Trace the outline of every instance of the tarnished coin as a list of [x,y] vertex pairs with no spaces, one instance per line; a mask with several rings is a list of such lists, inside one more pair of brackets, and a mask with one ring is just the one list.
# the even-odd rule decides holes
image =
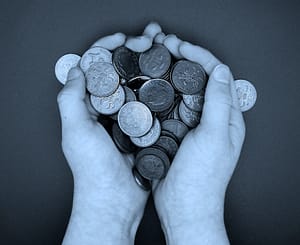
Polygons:
[[93,63],[87,71],[86,74],[86,86],[88,91],[92,94],[99,97],[108,96],[114,93],[118,87],[119,85],[119,77],[113,67],[110,63],[99,62],[97,63]]
[[140,102],[136,101],[132,101],[127,103],[122,106],[118,114],[118,122],[120,127],[123,132],[129,136],[134,137],[139,137],[144,135],[149,132],[152,126],[153,120],[152,115],[150,110],[147,106]]
[[131,141],[137,146],[142,147],[147,147],[152,145],[157,141],[159,137],[161,132],[161,128],[159,120],[156,118],[155,118],[152,126],[149,132],[146,134],[140,137],[130,137]]
[[151,111],[156,112],[160,112],[165,110],[169,108],[172,104],[174,100],[174,97],[175,93],[173,88],[171,84],[168,82],[162,79],[151,79],[143,84],[139,90],[139,100],[144,103],[149,107]]
[[192,128],[196,127],[199,123],[200,122],[201,114],[202,113],[191,110],[184,104],[183,99],[179,105],[179,112],[180,118],[187,126]]
[[257,97],[257,93],[255,88],[253,85],[253,84],[246,80],[235,80],[235,83],[238,97],[240,105],[241,111],[244,112],[250,110],[255,104]]
[[153,78],[158,78],[164,75],[168,70],[170,66],[171,62],[171,56],[167,48],[164,46],[160,44],[154,44],[150,49],[145,52],[142,53],[139,58],[139,66],[142,73]]
[[135,93],[134,94],[133,90],[126,86],[123,86],[125,93],[125,103],[133,101],[136,101],[137,99]]
[[171,137],[167,136],[160,136],[156,143],[155,142],[155,146],[158,146],[164,149],[166,152],[169,158],[172,159],[174,158],[178,149],[178,145],[176,141]]
[[189,129],[188,128],[182,121],[173,119],[171,119],[163,121],[161,126],[163,130],[166,130],[174,134],[179,141],[180,142],[183,140],[184,136],[188,133]]
[[161,122],[162,121],[169,119],[169,117],[173,112],[173,111],[179,102],[180,102],[181,98],[181,97],[175,94],[174,101],[171,106],[167,109],[161,112],[160,112],[157,114]]
[[137,54],[127,48],[123,46],[118,48],[114,51],[112,59],[113,61],[113,65],[115,69],[119,75],[127,80],[129,80],[134,77],[138,76],[140,73],[138,62],[138,58]]
[[135,165],[139,173],[145,178],[150,180],[155,179],[160,179],[164,177],[166,175],[170,165],[170,162],[168,157],[165,152],[157,148],[149,147],[145,148],[138,152],[137,157],[136,155]]
[[150,77],[146,76],[138,76],[136,77],[135,77],[131,79],[127,82],[127,86],[134,90],[136,90],[140,88],[144,83],[146,81],[151,79]]
[[169,113],[171,114],[169,114],[167,119],[172,119],[181,120],[179,114],[179,104],[181,103],[177,103],[173,110]]
[[123,133],[119,127],[117,122],[115,122],[112,127],[112,138],[114,142],[120,151],[124,153],[133,153],[136,149],[135,145],[131,142],[128,136]]
[[67,80],[68,72],[69,74],[70,69],[77,66],[81,58],[79,55],[73,54],[68,54],[64,55],[58,59],[55,65],[55,73],[57,80],[63,84],[65,84]]
[[207,78],[206,75],[205,71],[201,65],[187,60],[181,60],[177,62],[176,62],[172,69],[171,74],[171,80],[173,85],[178,91],[183,93],[184,94],[192,94],[199,93],[204,86],[205,86]]
[[108,63],[112,63],[112,56],[111,52],[106,49],[105,49],[101,47],[97,46],[89,49],[84,53],[81,59],[80,64],[81,69],[85,72],[89,69],[92,64],[102,62]]
[[151,190],[151,182],[150,180],[143,177],[138,171],[135,165],[132,169],[132,173],[135,180],[138,186],[144,190],[147,191]]
[[192,110],[200,112],[200,110],[201,112],[203,107],[204,101],[204,95],[202,95],[199,93],[190,95],[184,94],[182,95],[183,99],[184,102],[187,107]]
[[121,108],[125,101],[125,94],[124,90],[121,85],[120,85],[116,91],[112,95],[104,97],[100,97],[92,95],[90,97],[91,103],[95,110],[102,114],[107,115],[111,115],[117,112]]

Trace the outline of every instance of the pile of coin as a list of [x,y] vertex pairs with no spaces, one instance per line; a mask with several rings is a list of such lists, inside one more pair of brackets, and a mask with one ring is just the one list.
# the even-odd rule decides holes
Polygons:
[[72,67],[78,65],[86,75],[86,87],[90,97],[90,101],[95,110],[100,113],[99,120],[109,133],[120,151],[124,153],[134,153],[135,160],[132,172],[137,184],[142,188],[148,191],[151,187],[151,181],[155,179],[161,179],[165,177],[172,161],[183,139],[188,132],[199,124],[203,107],[205,90],[208,77],[202,66],[198,64],[184,59],[176,60],[164,45],[154,44],[151,48],[142,53],[136,53],[123,46],[116,49],[112,52],[99,46],[94,46],[86,51],[81,57],[73,54],[67,54],[60,58],[56,65],[56,77],[62,83],[66,82],[68,70]]

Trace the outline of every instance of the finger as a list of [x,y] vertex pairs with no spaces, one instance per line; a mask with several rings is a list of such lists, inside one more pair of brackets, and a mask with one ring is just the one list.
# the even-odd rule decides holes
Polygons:
[[[231,73],[228,67],[223,64],[219,64],[213,71],[209,79],[206,90],[202,116],[201,119],[201,126],[213,128],[214,132],[219,132],[228,133],[228,131],[230,116],[232,101],[230,87],[230,82],[233,78]],[[196,132],[198,129],[196,127]]]
[[245,123],[243,117],[243,115],[240,109],[240,106],[237,94],[235,83],[236,82],[232,80],[230,84],[232,98],[232,102],[231,115],[229,126],[229,130],[231,141],[233,145],[236,155],[239,155],[244,141],[246,128],[245,127]]
[[161,180],[155,179],[153,180],[152,181],[152,191],[154,194],[157,188],[161,182]]
[[181,59],[182,57],[181,53],[179,51],[179,47],[182,42],[177,36],[173,34],[170,34],[166,36],[163,42],[163,43],[168,49],[173,56],[178,59]]
[[221,63],[212,53],[205,49],[185,41],[181,43],[179,47],[179,51],[183,57],[191,61],[197,62],[198,63],[203,66],[204,70],[205,68],[206,73],[210,75],[215,67]]
[[150,22],[145,28],[143,34],[144,35],[148,36],[153,40],[154,38],[157,34],[162,32],[162,30],[159,24],[155,22]]
[[163,44],[164,40],[166,36],[163,32],[161,32],[157,34],[154,38],[154,42],[158,44]]
[[129,49],[135,52],[143,52],[149,49],[152,45],[152,38],[146,35],[141,35],[143,36],[131,37],[127,38],[127,41],[125,42],[125,46]]
[[84,75],[80,68],[76,67],[70,70],[68,74],[68,78],[66,83],[63,88],[59,93],[57,99],[58,104],[61,117],[62,125],[63,128],[69,128],[73,126],[77,126],[81,123],[87,121],[91,119],[89,112],[85,103],[85,96],[86,92]]
[[91,47],[93,47],[98,46],[109,50],[113,50],[120,46],[124,45],[126,38],[126,37],[123,33],[117,32],[119,33],[115,33],[115,34],[103,37],[96,41]]
[[98,117],[99,116],[99,112],[96,111],[92,105],[90,100],[90,96],[87,94],[86,93],[85,99],[85,103],[90,114],[93,120],[94,119],[96,122]]

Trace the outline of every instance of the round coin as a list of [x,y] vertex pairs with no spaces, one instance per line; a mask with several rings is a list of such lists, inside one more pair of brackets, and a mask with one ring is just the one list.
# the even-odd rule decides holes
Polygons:
[[76,67],[78,64],[81,58],[79,55],[73,54],[68,54],[64,55],[58,59],[55,65],[55,73],[56,77],[60,83],[65,84],[67,80],[68,74],[71,68]]
[[133,153],[136,149],[135,145],[130,141],[129,137],[122,132],[118,125],[119,124],[115,122],[112,127],[112,138],[119,150],[124,153]]
[[174,97],[175,93],[173,88],[171,84],[168,82],[162,79],[151,79],[143,84],[139,90],[139,100],[144,103],[149,107],[151,111],[156,112],[161,112],[167,109],[172,105],[174,101]]
[[125,103],[133,101],[136,101],[137,99],[135,94],[129,87],[125,86],[123,86],[125,93]]
[[171,74],[171,80],[174,87],[180,92],[186,94],[192,94],[199,93],[204,86],[205,86],[206,80],[206,74],[202,66],[199,64],[186,60],[181,60],[177,62],[176,62],[172,69]]
[[93,63],[87,71],[85,75],[86,77],[86,86],[88,91],[92,94],[99,97],[108,96],[114,93],[118,87],[119,85],[119,77],[117,73],[115,71],[111,63],[97,62],[99,63]]
[[114,51],[112,59],[113,63],[115,69],[119,75],[127,80],[129,80],[134,77],[138,76],[140,73],[137,54],[127,48],[123,46],[118,48]]
[[144,82],[151,79],[150,77],[146,76],[139,76],[135,77],[131,79],[127,82],[127,86],[134,90],[138,89],[142,86]]
[[123,132],[129,136],[134,137],[139,137],[145,135],[150,130],[152,126],[153,120],[151,112],[147,106],[140,102],[136,101],[132,101],[127,103],[123,105],[119,111],[118,116],[118,122],[120,127]]
[[95,110],[102,114],[107,115],[111,115],[119,111],[120,107],[121,108],[125,101],[125,94],[124,90],[121,85],[120,85],[116,91],[112,95],[104,97],[100,97],[92,95],[90,97],[92,106],[96,109]]
[[158,146],[164,149],[168,156],[172,159],[174,158],[176,153],[178,149],[178,145],[176,141],[171,137],[164,135],[166,136],[160,136],[158,140],[155,144],[155,146]]
[[169,131],[170,132],[174,134],[179,141],[180,142],[182,141],[185,136],[188,132],[189,130],[188,128],[182,121],[173,119],[170,119],[163,121],[161,126],[163,130]]
[[137,157],[136,155],[135,165],[140,174],[145,178],[150,180],[155,179],[160,179],[166,176],[168,170],[170,165],[170,162],[167,155],[161,150],[157,148],[149,147],[145,148],[138,152]]
[[240,105],[241,111],[244,112],[250,110],[255,104],[257,97],[257,93],[255,88],[253,85],[253,84],[246,80],[235,80],[236,89],[238,98]]
[[142,73],[153,78],[158,78],[164,75],[168,70],[170,66],[171,62],[171,56],[167,48],[164,46],[160,44],[154,44],[150,49],[145,52],[142,53],[139,58],[139,66]]
[[181,120],[189,127],[193,128],[197,126],[199,124],[201,116],[200,112],[198,112],[191,110],[184,104],[183,99],[179,105],[179,115]]
[[138,186],[144,190],[147,191],[151,190],[151,181],[145,178],[140,174],[135,166],[132,169],[132,173],[135,180]]
[[80,62],[80,66],[83,71],[86,72],[92,64],[102,62],[108,63],[112,63],[112,56],[111,52],[106,49],[103,48],[98,46],[96,46],[89,49],[84,53]]
[[194,94],[190,95],[184,94],[182,95],[183,99],[184,102],[186,106],[190,109],[194,111],[198,111],[198,112],[202,111],[203,106],[204,102],[204,96],[199,93],[198,94]]
[[131,141],[137,146],[142,147],[147,147],[153,145],[158,139],[160,135],[161,129],[160,123],[158,119],[156,118],[155,118],[152,126],[149,132],[146,134],[140,137],[130,137]]

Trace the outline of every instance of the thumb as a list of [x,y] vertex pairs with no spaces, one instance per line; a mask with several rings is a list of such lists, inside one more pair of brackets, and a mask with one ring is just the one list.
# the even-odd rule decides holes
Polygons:
[[78,125],[82,122],[87,121],[84,119],[89,119],[90,117],[85,101],[86,88],[85,87],[85,78],[83,73],[80,68],[74,67],[69,71],[67,81],[62,90],[58,93],[57,99],[63,128],[69,127],[73,125]]
[[221,65],[216,66],[210,76],[207,86],[205,96],[205,101],[201,121],[201,125],[205,127],[212,127],[214,130],[219,131],[221,130],[227,133],[229,125],[232,101],[230,86],[230,83],[233,79],[232,75],[228,67],[223,64],[219,64]]

